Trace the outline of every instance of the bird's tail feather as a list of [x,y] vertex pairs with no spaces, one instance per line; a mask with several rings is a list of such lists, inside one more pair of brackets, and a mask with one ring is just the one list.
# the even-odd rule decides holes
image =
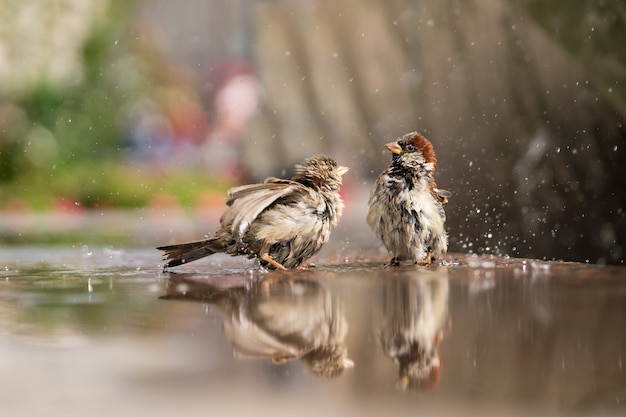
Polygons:
[[174,267],[180,265],[194,261],[213,254],[220,251],[217,247],[217,239],[208,239],[204,240],[172,245],[158,247],[157,249],[164,251],[163,259],[168,261],[164,266],[164,268]]

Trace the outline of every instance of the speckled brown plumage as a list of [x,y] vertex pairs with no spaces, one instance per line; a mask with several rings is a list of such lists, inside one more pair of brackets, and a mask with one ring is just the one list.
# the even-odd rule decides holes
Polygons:
[[391,265],[407,261],[423,264],[430,264],[433,258],[438,257],[447,251],[447,235],[445,229],[445,214],[443,206],[450,196],[450,192],[436,188],[434,174],[437,160],[431,143],[422,135],[412,132],[384,146],[393,154],[390,166],[380,174],[374,185],[369,200],[368,223],[392,255]]
[[294,175],[290,180],[269,178],[262,183],[234,187],[228,191],[230,198],[227,202],[228,207],[220,219],[220,227],[214,237],[200,241],[157,247],[165,253],[164,258],[168,261],[163,268],[168,268],[191,262],[214,253],[223,252],[234,256],[241,255],[259,259],[262,265],[270,268],[287,269],[295,268],[317,253],[328,240],[331,232],[336,227],[345,205],[338,194],[343,174],[349,169],[338,165],[333,158],[323,155],[315,155],[296,165]]

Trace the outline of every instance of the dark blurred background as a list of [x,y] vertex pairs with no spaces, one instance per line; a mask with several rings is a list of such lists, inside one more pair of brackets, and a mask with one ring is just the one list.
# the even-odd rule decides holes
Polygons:
[[390,160],[382,144],[414,129],[430,137],[438,156],[437,184],[453,193],[447,208],[451,251],[623,264],[626,227],[626,5],[621,0],[447,0],[438,2],[394,0],[273,0],[179,0],[91,1],[74,0],[4,1],[0,5],[0,209],[3,217],[26,213],[138,208],[155,205],[189,208],[221,207],[225,190],[235,183],[260,180],[269,175],[289,175],[292,164],[316,152],[326,152],[353,169],[343,185],[347,208],[344,220],[363,228],[369,185]]

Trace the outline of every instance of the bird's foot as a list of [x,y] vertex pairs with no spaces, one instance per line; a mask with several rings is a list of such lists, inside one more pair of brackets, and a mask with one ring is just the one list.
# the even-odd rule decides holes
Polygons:
[[389,262],[389,263],[383,265],[384,268],[390,268],[388,267],[398,266],[400,265],[400,261],[395,257],[393,257]]
[[426,266],[431,265],[434,259],[430,250],[429,250],[426,256],[423,260],[416,262],[421,266]]

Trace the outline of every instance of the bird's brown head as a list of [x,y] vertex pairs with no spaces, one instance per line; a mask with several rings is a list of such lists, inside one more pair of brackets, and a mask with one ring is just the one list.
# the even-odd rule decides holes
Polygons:
[[437,159],[435,156],[435,151],[432,144],[428,139],[416,132],[411,132],[403,136],[394,142],[390,142],[384,146],[392,153],[397,156],[419,152],[426,162],[437,163]]
[[387,143],[385,146],[393,155],[393,160],[408,166],[419,164],[432,164],[433,172],[437,161],[433,147],[430,141],[420,134],[416,132],[413,132],[406,134],[394,142]]
[[305,185],[314,187],[325,190],[337,191],[342,182],[342,177],[350,168],[338,165],[336,161],[331,157],[324,155],[315,155],[308,158],[295,166],[295,173],[291,180],[299,182]]

